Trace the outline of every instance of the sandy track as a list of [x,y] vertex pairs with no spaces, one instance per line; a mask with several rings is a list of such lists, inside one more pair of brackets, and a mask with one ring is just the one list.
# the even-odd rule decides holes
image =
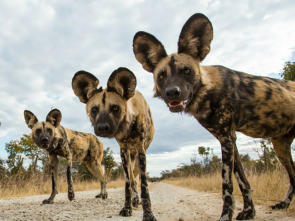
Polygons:
[[[76,192],[76,199],[70,203],[67,198],[67,194],[63,193],[56,196],[55,203],[50,205],[41,205],[42,200],[50,196],[48,195],[43,195],[5,200],[0,200],[0,220],[91,220],[112,220],[121,221],[125,220],[132,221],[138,221],[142,220],[142,211],[141,207],[134,209],[132,217],[120,217],[118,214],[124,203],[124,191],[122,187],[117,189],[109,189],[109,197],[107,200],[95,199],[94,197],[99,191],[92,191]],[[151,185],[150,190],[152,205],[154,214],[159,221],[177,221],[181,220],[188,221],[192,220],[209,221],[218,220],[221,212],[222,205],[222,201],[219,194],[203,193],[162,183],[156,183]],[[260,206],[256,206],[256,218],[253,220],[290,221],[295,221],[295,216],[287,216],[284,212],[272,211],[270,209]],[[241,203],[237,203],[235,214],[236,217],[238,211],[241,211]]]

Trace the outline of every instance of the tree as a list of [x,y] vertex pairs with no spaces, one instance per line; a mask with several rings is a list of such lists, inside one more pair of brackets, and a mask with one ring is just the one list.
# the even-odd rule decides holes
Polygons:
[[29,159],[31,160],[31,164],[29,165],[30,169],[29,173],[35,173],[37,169],[38,165],[38,161],[42,161],[43,167],[46,161],[47,155],[44,151],[37,147],[35,143],[34,143],[29,135],[24,135],[19,139],[21,140],[13,140],[8,143],[5,144],[5,150],[6,150],[8,154],[8,158],[7,163],[8,167],[12,172],[16,172],[21,170],[24,171],[23,165],[24,159]]
[[197,155],[195,151],[192,155],[191,159],[191,163],[192,175],[195,176],[200,176],[202,172],[202,166],[197,160]]
[[117,164],[114,159],[113,155],[113,151],[109,148],[111,147],[107,147],[103,152],[103,157],[102,164],[104,165],[105,169],[105,175],[110,178],[112,177],[113,168],[117,166]]
[[112,177],[110,177],[114,180],[118,179],[119,178],[124,178],[124,170],[122,164],[123,163],[119,163],[117,166],[112,169]]
[[83,180],[90,180],[94,178],[94,176],[88,169],[85,163],[83,162],[78,162],[78,174],[80,179]]
[[209,167],[208,165],[209,171],[211,173],[213,173],[217,171],[221,170],[222,166],[222,162],[220,158],[217,156],[213,154],[213,155],[209,163]]
[[261,139],[260,141],[260,145],[262,152],[262,154],[261,155],[257,149],[256,151],[259,157],[259,161],[256,165],[256,169],[258,172],[267,171],[271,171],[275,169],[279,164],[279,163],[273,148],[270,139]]
[[22,149],[23,149],[22,152],[25,156],[31,160],[30,171],[31,172],[36,173],[36,172],[38,165],[38,161],[41,161],[43,166],[48,162],[48,158],[47,153],[45,153],[42,149],[38,148],[29,135],[23,135],[20,140],[19,145],[21,145]]
[[290,61],[286,62],[282,73],[280,73],[280,75],[283,79],[288,80],[295,81],[295,62],[291,62]]
[[161,179],[166,179],[170,178],[170,176],[171,172],[168,170],[163,170],[165,171],[161,171]]
[[5,166],[5,160],[1,158],[0,159],[0,180],[6,176],[7,172],[7,170]]
[[211,155],[213,155],[213,149],[209,147],[205,148],[204,146],[199,146],[198,149],[198,153],[203,157],[203,161],[202,164],[203,162],[204,172],[207,173],[211,171],[209,171],[210,169],[209,164],[210,160],[209,156],[211,151]]

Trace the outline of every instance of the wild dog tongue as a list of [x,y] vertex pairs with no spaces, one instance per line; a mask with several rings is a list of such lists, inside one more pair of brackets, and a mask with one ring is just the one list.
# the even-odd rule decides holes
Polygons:
[[169,107],[173,107],[182,106],[184,105],[183,101],[178,102],[174,101],[175,102],[171,102],[167,105],[169,105]]

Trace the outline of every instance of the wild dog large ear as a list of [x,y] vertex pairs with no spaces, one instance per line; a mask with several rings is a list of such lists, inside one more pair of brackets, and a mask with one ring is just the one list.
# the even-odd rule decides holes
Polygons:
[[211,23],[205,15],[199,13],[192,15],[187,21],[181,31],[178,43],[178,53],[184,53],[188,54],[197,59],[203,60],[210,51],[210,44],[213,38],[213,28]]
[[133,50],[136,58],[142,65],[142,66],[146,71],[153,72],[158,63],[165,57],[167,56],[167,54],[164,48],[164,47],[159,40],[152,35],[148,33],[140,31],[136,33],[133,39]]
[[90,98],[98,91],[97,86],[98,88],[99,80],[93,75],[85,71],[78,71],[74,76],[72,80],[72,87],[74,92],[77,97],[78,95],[79,100],[84,103],[87,103]]
[[24,111],[24,116],[26,123],[31,130],[38,121],[37,117],[31,112],[27,110]]
[[137,84],[135,75],[128,69],[126,68],[120,67],[111,74],[108,80],[107,87],[107,91],[112,91],[117,93],[122,97],[126,99],[128,99],[134,96],[135,92],[136,84]]
[[57,109],[52,109],[54,110],[51,110],[48,114],[46,118],[46,121],[51,123],[54,127],[58,127],[60,124],[62,117],[62,116],[61,112]]

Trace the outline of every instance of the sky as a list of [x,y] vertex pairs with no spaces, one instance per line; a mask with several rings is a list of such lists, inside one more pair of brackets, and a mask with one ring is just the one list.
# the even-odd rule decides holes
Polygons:
[[[170,113],[164,102],[153,97],[153,75],[144,70],[135,58],[132,48],[133,37],[137,31],[146,31],[157,37],[163,44],[168,54],[176,52],[178,38],[182,27],[189,17],[195,13],[204,13],[213,24],[214,34],[210,52],[201,65],[222,65],[232,69],[252,74],[278,78],[286,61],[295,61],[295,5],[293,0],[274,0],[262,1],[242,0],[238,1],[230,0],[173,0],[103,0],[97,1],[67,0],[63,1],[55,0],[17,0],[11,1],[5,0],[0,2],[0,158],[6,158],[5,144],[12,140],[18,139],[24,134],[30,134],[30,130],[25,123],[23,114],[24,110],[29,110],[35,114],[40,121],[44,121],[48,112],[53,108],[59,109],[63,116],[61,123],[64,127],[83,132],[95,133],[86,114],[85,104],[81,103],[72,91],[71,81],[76,71],[83,70],[93,73],[100,80],[100,86],[106,87],[108,76],[119,67],[128,67],[137,77],[137,88],[145,97],[151,109],[155,126],[155,134],[154,139],[147,152],[147,170],[151,176],[159,176],[161,171],[174,169],[182,163],[189,164],[193,153],[197,151],[198,146],[212,147],[216,155],[220,155],[220,143],[192,117],[186,114]],[[259,148],[259,139],[254,139],[239,133],[237,142],[240,153],[257,155],[254,150]],[[114,153],[115,160],[119,162],[119,146],[114,139],[101,139],[105,148],[109,146]]]

